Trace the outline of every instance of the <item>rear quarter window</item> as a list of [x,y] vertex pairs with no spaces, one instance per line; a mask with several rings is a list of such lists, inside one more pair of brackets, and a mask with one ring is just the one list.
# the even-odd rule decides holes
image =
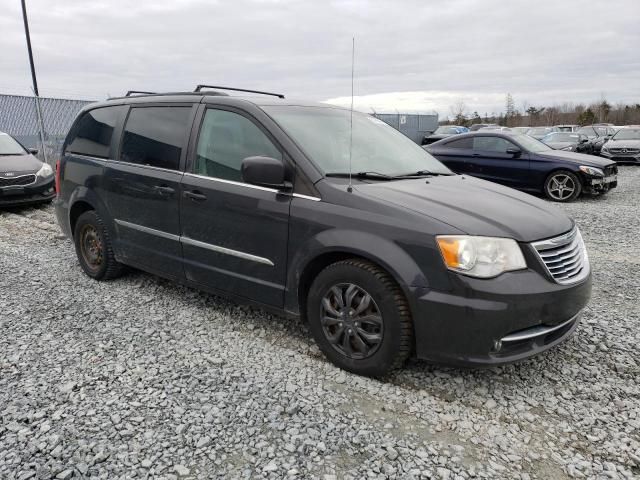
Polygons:
[[91,110],[84,113],[73,126],[67,137],[65,152],[73,153],[91,156],[101,158],[109,158],[110,154],[110,147],[115,126],[126,110],[126,106],[115,106],[111,107],[104,107]]

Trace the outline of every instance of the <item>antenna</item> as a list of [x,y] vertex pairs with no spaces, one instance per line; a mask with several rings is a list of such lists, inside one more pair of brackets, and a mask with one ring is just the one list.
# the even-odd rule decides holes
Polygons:
[[352,150],[353,128],[353,119],[354,97],[354,70],[355,48],[355,37],[352,37],[352,60],[351,83],[351,99],[350,122],[350,133],[349,156],[349,184],[347,190],[350,194],[352,191]]

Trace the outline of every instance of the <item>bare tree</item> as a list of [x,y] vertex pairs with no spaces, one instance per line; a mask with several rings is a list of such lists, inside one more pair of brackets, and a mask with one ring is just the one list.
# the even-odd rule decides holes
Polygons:
[[461,98],[454,103],[454,104],[450,106],[450,110],[453,118],[454,123],[459,125],[463,125],[467,122],[466,112],[467,108],[464,100]]

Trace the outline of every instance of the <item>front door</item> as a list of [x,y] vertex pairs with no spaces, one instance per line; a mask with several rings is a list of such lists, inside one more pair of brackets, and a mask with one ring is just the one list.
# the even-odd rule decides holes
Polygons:
[[283,159],[283,152],[258,124],[241,112],[217,107],[204,109],[200,123],[200,129],[194,150],[191,154],[190,169],[182,179],[181,212],[181,239],[183,250],[185,275],[189,280],[262,303],[279,307],[283,306],[286,271],[290,196],[281,194],[276,190],[247,184],[242,181],[240,168],[243,159],[252,156],[264,156]]
[[[467,173],[480,178],[498,183],[514,188],[526,188],[528,184],[529,168],[529,155],[509,140],[496,136],[474,136],[473,141],[473,152],[471,157],[467,159]],[[518,151],[520,153],[513,153],[509,150]]]
[[188,133],[192,120],[192,106],[167,106],[151,107],[137,106],[131,108],[124,127],[123,136],[117,159],[108,162],[105,172],[105,185],[108,207],[114,218],[116,229],[115,245],[117,254],[127,263],[141,266],[148,270],[177,278],[184,278],[179,223],[180,183],[182,176],[181,160],[184,161]]

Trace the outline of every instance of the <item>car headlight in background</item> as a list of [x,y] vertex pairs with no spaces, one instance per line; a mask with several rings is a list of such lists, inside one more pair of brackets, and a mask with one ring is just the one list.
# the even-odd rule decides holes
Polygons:
[[560,150],[569,151],[573,151],[575,148],[575,146],[571,145],[568,146],[563,148]]
[[53,169],[48,164],[44,163],[43,164],[42,166],[39,170],[36,175],[41,178],[46,178],[53,175]]
[[580,166],[579,169],[584,173],[594,176],[604,176],[604,172],[601,169],[593,167],[587,166]]
[[481,278],[487,278],[494,277],[504,272],[525,269],[526,262],[519,246],[515,240],[503,238],[457,235],[436,236],[437,242],[444,261],[448,269],[471,276]]

